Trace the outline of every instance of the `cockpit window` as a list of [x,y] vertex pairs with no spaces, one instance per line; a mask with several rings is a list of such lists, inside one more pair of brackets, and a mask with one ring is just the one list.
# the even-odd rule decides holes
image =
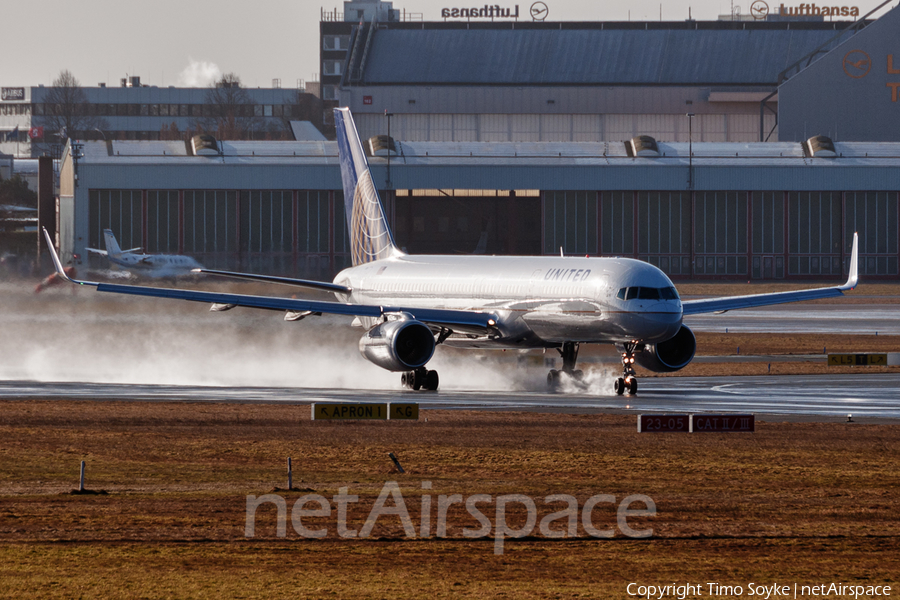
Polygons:
[[676,289],[673,287],[660,288],[661,297],[665,300],[675,300],[679,299]]
[[639,287],[638,297],[639,299],[654,300],[660,300],[660,293],[659,289],[655,288],[645,287]]
[[616,298],[623,300],[641,299],[648,300],[678,300],[679,298],[677,291],[674,287],[657,288],[645,287],[629,287],[619,289]]

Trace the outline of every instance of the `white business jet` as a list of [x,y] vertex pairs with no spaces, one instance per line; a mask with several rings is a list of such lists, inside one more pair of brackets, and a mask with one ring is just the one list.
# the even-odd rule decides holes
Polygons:
[[192,273],[193,269],[203,269],[202,265],[190,256],[166,254],[148,254],[140,253],[140,248],[121,250],[113,233],[110,229],[103,229],[106,251],[87,247],[88,252],[107,257],[111,263],[126,269],[139,276],[151,278],[171,278]]
[[60,277],[73,283],[96,287],[98,291],[170,298],[210,303],[217,312],[238,306],[283,311],[287,321],[325,313],[343,315],[365,330],[358,347],[364,357],[381,368],[402,373],[401,384],[415,390],[437,390],[439,375],[426,367],[439,344],[470,348],[557,349],[562,357],[562,370],[550,370],[547,383],[555,385],[563,378],[581,379],[576,363],[580,344],[615,344],[622,353],[623,375],[615,380],[614,392],[636,394],[638,385],[633,366],[635,362],[654,372],[682,370],[693,358],[696,347],[695,335],[682,322],[683,316],[839,296],[857,285],[858,241],[854,234],[849,277],[844,285],[797,291],[682,301],[669,277],[653,265],[629,258],[507,257],[469,255],[417,256],[404,254],[394,243],[349,108],[334,109],[353,266],[338,273],[332,283],[200,269],[210,274],[286,284],[334,293],[337,301],[321,301],[124,285],[74,280],[65,275],[56,253],[50,248]]

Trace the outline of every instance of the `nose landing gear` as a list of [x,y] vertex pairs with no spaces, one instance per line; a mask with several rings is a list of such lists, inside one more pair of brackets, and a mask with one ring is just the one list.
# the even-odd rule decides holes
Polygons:
[[406,372],[401,375],[401,384],[409,389],[416,391],[423,389],[429,391],[434,391],[438,389],[439,383],[439,377],[436,371],[421,367],[411,371]]
[[547,380],[548,388],[553,389],[559,388],[561,376],[564,373],[579,383],[583,378],[584,374],[583,371],[575,368],[579,347],[579,343],[569,342],[565,342],[561,348],[557,349],[563,360],[563,365],[561,370],[552,370],[548,373]]
[[638,388],[638,384],[635,371],[633,367],[635,360],[634,355],[637,347],[637,343],[632,342],[625,344],[625,351],[622,355],[623,369],[623,377],[617,378],[614,384],[614,390],[617,395],[623,395],[627,389],[629,395],[636,395]]

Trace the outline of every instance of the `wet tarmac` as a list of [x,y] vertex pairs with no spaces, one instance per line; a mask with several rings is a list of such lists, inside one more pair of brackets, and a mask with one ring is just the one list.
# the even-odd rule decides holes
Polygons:
[[604,412],[627,413],[666,412],[690,413],[705,412],[750,413],[774,419],[790,416],[819,420],[846,419],[849,413],[857,423],[900,418],[900,374],[686,378],[641,379],[638,396],[602,396],[574,393],[448,391],[433,392],[346,390],[274,387],[226,387],[175,385],[147,385],[17,381],[0,382],[0,398],[9,399],[39,398],[108,401],[160,401],[308,404],[314,402],[418,402],[425,408],[484,410],[524,410],[544,412]]

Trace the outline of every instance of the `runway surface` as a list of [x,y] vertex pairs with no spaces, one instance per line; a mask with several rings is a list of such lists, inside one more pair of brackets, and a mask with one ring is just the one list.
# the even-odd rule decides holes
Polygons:
[[806,305],[802,303],[732,311],[722,314],[707,314],[687,316],[683,322],[695,331],[710,332],[724,332],[726,328],[732,333],[751,333],[764,332],[833,334],[837,333],[858,334],[900,335],[900,305],[894,304],[836,304]]
[[825,417],[845,419],[851,413],[856,422],[900,418],[900,374],[856,374],[827,376],[678,378],[641,379],[640,393],[635,397],[598,396],[581,393],[442,391],[427,393],[396,391],[337,390],[305,388],[224,387],[79,383],[51,383],[28,381],[0,381],[0,398],[88,399],[97,400],[269,403],[356,402],[418,402],[426,408],[485,410],[530,410],[546,412],[605,412],[628,413],[655,412],[728,412],[751,413],[761,416],[793,415],[815,419]]

